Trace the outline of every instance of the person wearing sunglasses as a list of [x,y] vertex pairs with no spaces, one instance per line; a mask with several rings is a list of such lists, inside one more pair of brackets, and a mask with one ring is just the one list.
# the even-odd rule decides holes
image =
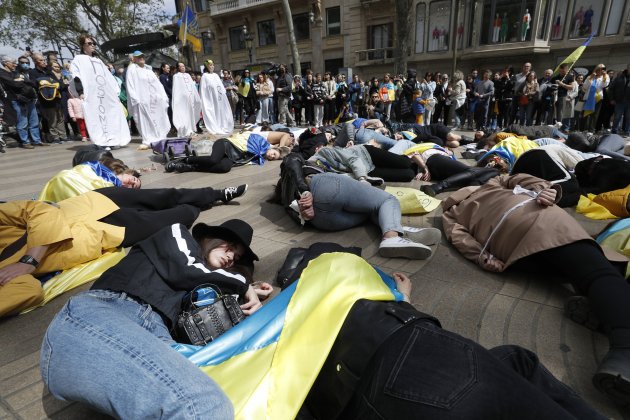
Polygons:
[[84,99],[85,124],[91,141],[98,146],[116,148],[127,145],[131,140],[129,128],[119,96],[120,92],[120,87],[114,77],[101,59],[95,56],[96,48],[96,41],[91,35],[83,34],[78,39],[82,52],[72,60],[70,70],[73,78],[68,90],[75,97],[80,97]]

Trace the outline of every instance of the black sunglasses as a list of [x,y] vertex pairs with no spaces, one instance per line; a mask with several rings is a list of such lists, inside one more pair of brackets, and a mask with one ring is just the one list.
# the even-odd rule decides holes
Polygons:
[[86,42],[85,45],[91,46],[95,46],[96,44],[93,42]]

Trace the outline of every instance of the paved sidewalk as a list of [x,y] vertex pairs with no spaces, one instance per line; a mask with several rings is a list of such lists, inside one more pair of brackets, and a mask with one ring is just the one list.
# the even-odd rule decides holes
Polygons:
[[[408,273],[414,282],[412,301],[418,309],[435,315],[442,321],[443,326],[488,347],[504,344],[517,344],[537,352],[544,364],[606,416],[619,419],[625,416],[609,400],[594,389],[590,381],[598,363],[607,351],[607,341],[604,336],[590,331],[569,321],[562,314],[563,302],[570,293],[551,279],[534,277],[510,272],[501,275],[485,272],[459,255],[444,238],[430,261],[411,261],[378,257],[377,250],[380,234],[374,226],[365,226],[336,233],[325,233],[299,227],[286,215],[281,207],[270,202],[279,173],[279,162],[268,162],[262,167],[249,166],[238,168],[227,174],[203,174],[197,173],[165,174],[158,158],[149,151],[140,152],[132,142],[128,147],[114,151],[114,155],[136,169],[151,168],[153,159],[156,170],[143,173],[142,181],[145,188],[160,187],[218,187],[250,183],[246,196],[228,205],[221,205],[201,214],[199,221],[217,224],[234,217],[248,221],[254,228],[253,248],[262,260],[256,266],[255,280],[272,281],[287,252],[291,247],[308,245],[318,241],[334,241],[346,246],[361,246],[365,259],[387,271],[399,270]],[[51,396],[42,383],[39,372],[39,350],[44,331],[52,318],[72,294],[90,287],[87,285],[58,298],[44,307],[22,316],[0,321],[0,419],[24,419],[47,418],[66,419],[103,418],[81,404],[58,401]],[[68,168],[79,141],[32,150],[10,148],[0,156],[0,200],[29,199],[36,197],[44,183],[57,171]],[[404,217],[404,224],[441,227],[441,209],[422,217]],[[575,215],[591,234],[597,233],[607,223],[590,221]]]

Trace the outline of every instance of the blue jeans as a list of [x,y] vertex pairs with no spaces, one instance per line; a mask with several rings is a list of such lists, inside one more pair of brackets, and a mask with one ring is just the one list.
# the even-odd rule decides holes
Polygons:
[[417,145],[417,144],[412,141],[404,139],[402,139],[397,141],[395,145],[391,147],[388,151],[395,154],[401,155],[407,150]]
[[329,231],[338,231],[348,229],[362,224],[369,219],[380,226],[382,233],[393,231],[403,233],[401,222],[401,212],[398,200],[392,195],[384,191],[353,179],[346,175],[331,173],[326,173],[313,176],[309,187],[313,196],[315,217],[310,222],[318,229]]
[[420,418],[448,420],[453,419],[561,419],[604,419],[571,389],[555,378],[539,361],[535,354],[517,346],[502,346],[487,350],[474,342],[451,332],[442,329],[429,322],[419,322],[407,328],[403,328],[388,339],[361,378],[353,399],[340,417],[350,419],[403,419]]
[[615,108],[612,132],[616,134],[618,132],[622,117],[623,117],[624,125],[623,129],[626,133],[630,132],[630,102],[619,102],[615,104]]
[[366,144],[371,140],[375,140],[379,144],[386,150],[390,148],[396,144],[396,140],[382,134],[373,130],[365,128],[361,128],[356,131],[354,139],[354,144]]
[[25,104],[22,104],[17,101],[11,101],[12,106],[16,113],[17,117],[17,126],[16,126],[19,137],[22,144],[29,144],[29,132],[34,144],[40,144],[41,140],[39,128],[39,120],[35,105],[35,101],[31,101]]
[[42,346],[40,364],[41,374],[51,393],[59,399],[82,402],[112,416],[122,418],[224,419],[233,418],[233,409],[230,401],[215,382],[194,365],[170,347],[173,341],[161,317],[148,305],[140,303],[124,293],[104,290],[91,290],[72,297],[55,318],[46,332]]

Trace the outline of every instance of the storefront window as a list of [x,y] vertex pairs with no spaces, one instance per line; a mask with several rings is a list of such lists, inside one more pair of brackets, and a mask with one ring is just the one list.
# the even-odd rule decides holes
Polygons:
[[571,20],[571,24],[569,38],[584,38],[593,34],[597,35],[599,32],[599,24],[601,20],[604,1],[593,4],[592,0],[576,0]]
[[543,0],[539,2],[539,10],[543,10],[542,21],[539,23],[537,33],[537,38],[542,40],[547,39],[549,27],[546,23],[551,20],[549,8],[550,8],[551,2],[547,0]]
[[568,0],[557,0],[555,10],[553,16],[553,20],[551,36],[551,40],[558,40],[562,39],[566,21]]
[[449,49],[449,31],[450,23],[451,1],[437,1],[430,4],[429,21],[429,44],[428,51],[445,51]]
[[465,41],[469,38],[465,35],[470,31],[466,31],[466,27],[470,25],[466,25],[466,21],[470,22],[469,21],[470,12],[466,14],[467,4],[470,9],[470,0],[467,1],[461,0],[458,3],[457,21],[456,28],[456,43],[458,49],[462,49],[469,44]]
[[498,44],[510,42],[519,42],[531,40],[532,24],[532,18],[534,14],[536,5],[535,1],[494,0],[485,2],[484,5],[481,36],[481,44]]
[[623,15],[624,8],[625,4],[625,0],[613,0],[611,5],[609,17],[606,28],[605,35],[615,35],[619,33],[620,26]]
[[425,17],[426,11],[426,7],[425,3],[418,3],[416,9],[416,28],[415,49],[415,53],[420,53],[424,52]]

